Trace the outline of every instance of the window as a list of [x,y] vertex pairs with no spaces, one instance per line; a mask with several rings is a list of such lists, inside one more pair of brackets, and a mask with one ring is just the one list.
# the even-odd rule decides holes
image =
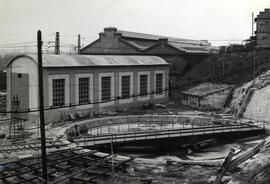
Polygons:
[[163,74],[162,73],[158,73],[157,75],[156,73],[156,91],[154,91],[158,94],[162,93],[163,87]]
[[52,94],[53,98],[53,106],[61,106],[65,104],[65,79],[54,79],[52,80],[53,96]]
[[147,92],[147,87],[148,83],[147,85],[147,79],[148,75],[140,75],[140,96],[146,96],[148,91]]
[[87,77],[85,78],[79,78],[79,104],[88,103],[89,101],[89,78]]
[[122,80],[122,88],[121,95],[122,93],[122,98],[129,98],[130,96],[130,75],[126,75],[128,76],[122,76],[121,80]]
[[111,77],[109,76],[105,76],[101,78],[101,99],[102,101],[106,101],[111,99]]

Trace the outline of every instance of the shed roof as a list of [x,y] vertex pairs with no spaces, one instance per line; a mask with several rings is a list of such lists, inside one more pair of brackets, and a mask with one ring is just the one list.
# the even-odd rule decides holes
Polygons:
[[183,51],[189,53],[209,53],[210,51],[210,47],[195,45],[197,44],[189,44],[185,43],[175,42],[170,41],[170,42],[167,43],[180,51]]
[[160,39],[165,39],[168,41],[165,43],[175,48],[181,52],[192,53],[200,53],[209,54],[211,49],[212,48],[210,43],[206,40],[195,40],[178,38],[163,36],[149,34],[134,32],[129,31],[117,30],[118,33],[121,33],[122,37],[122,39],[135,47],[141,50],[145,50],[157,44],[157,42],[158,44]]
[[[43,67],[75,67],[96,66],[143,66],[164,65],[169,65],[166,61],[159,57],[155,56],[130,56],[102,55],[48,55],[44,54],[42,58],[43,60]],[[9,64],[17,58],[22,57],[28,57],[30,58],[37,63],[38,62],[37,57],[37,55],[19,55],[15,57],[9,62]]]
[[125,31],[121,30],[117,30],[117,32],[122,34],[122,37],[133,38],[149,40],[158,40],[164,38],[164,39],[168,39],[168,41],[176,42],[181,43],[194,44],[201,45],[210,46],[210,43],[208,41],[204,40],[195,40],[179,38],[164,36],[162,36],[150,34],[141,33],[137,32]]
[[205,82],[206,83],[202,83],[196,86],[182,92],[182,93],[190,95],[195,96],[201,97],[209,95],[213,93],[221,91],[226,89],[234,87],[232,86],[234,85],[223,84],[219,84],[215,83]]

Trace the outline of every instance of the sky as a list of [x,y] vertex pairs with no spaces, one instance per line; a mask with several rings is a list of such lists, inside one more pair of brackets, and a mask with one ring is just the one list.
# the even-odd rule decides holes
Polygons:
[[[86,45],[98,38],[98,33],[102,31],[104,27],[112,26],[122,30],[139,32],[167,36],[190,39],[205,39],[210,41],[214,45],[233,43],[233,40],[242,40],[251,37],[251,17],[252,11],[256,15],[265,8],[270,8],[270,4],[269,0],[0,0],[0,48],[9,44],[36,41],[36,33],[39,28],[42,32],[44,42],[54,41],[55,32],[60,32],[60,42],[63,46],[77,43],[77,35],[81,34],[83,44]],[[26,46],[32,43],[25,43]]]

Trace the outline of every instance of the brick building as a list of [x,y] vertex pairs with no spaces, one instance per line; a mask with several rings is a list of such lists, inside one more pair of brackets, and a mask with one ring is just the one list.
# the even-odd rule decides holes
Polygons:
[[170,80],[174,80],[174,77],[181,76],[191,69],[194,65],[199,63],[209,57],[211,47],[209,42],[204,40],[195,40],[183,39],[161,36],[118,30],[113,27],[104,28],[103,32],[99,33],[99,38],[85,47],[81,49],[81,54],[92,55],[99,55],[97,54],[106,55],[153,55],[161,57],[169,63],[170,63]]
[[[44,103],[45,106],[53,109],[45,111],[45,116],[46,122],[58,121],[67,119],[73,114],[77,113],[86,115],[108,111],[113,111],[140,105],[147,102],[158,103],[162,103],[168,101],[168,92],[167,92],[169,80],[169,64],[161,58],[154,56],[112,56],[94,55],[90,56],[74,55],[43,55]],[[15,96],[20,102],[20,110],[33,109],[37,109],[38,105],[38,80],[37,55],[20,55],[11,60],[8,66],[7,73],[7,110],[11,110],[12,98]],[[37,112],[33,112],[25,114],[27,119],[36,120],[38,116]],[[69,106],[69,104],[74,104],[80,106]],[[59,109],[57,107],[65,107]]]

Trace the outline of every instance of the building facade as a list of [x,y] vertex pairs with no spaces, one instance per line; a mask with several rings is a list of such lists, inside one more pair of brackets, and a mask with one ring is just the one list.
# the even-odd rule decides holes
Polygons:
[[193,66],[208,58],[210,54],[211,50],[211,46],[209,42],[205,40],[194,40],[175,38],[170,37],[147,34],[127,31],[117,30],[117,28],[111,27],[106,27],[103,32],[99,33],[99,38],[93,42],[81,49],[80,53],[84,55],[98,55],[96,54],[105,55],[153,55],[158,56],[170,63],[170,80],[177,80],[176,77],[181,76],[188,72]]
[[[161,103],[168,101],[169,69],[169,64],[161,58],[154,56],[104,56],[100,55],[96,56],[68,55],[43,55],[44,107],[50,109],[45,111],[45,116],[46,122],[55,122],[68,119],[75,114],[85,115],[96,114],[107,111],[114,111],[136,106],[140,106],[146,102]],[[34,55],[22,55],[16,57],[9,63],[7,73],[8,73],[7,88],[8,93],[7,102],[7,109],[12,111],[12,100],[14,97],[19,99],[20,103],[20,110],[30,109],[38,109],[38,78],[37,57]],[[24,113],[25,119],[37,120],[38,112]]]

